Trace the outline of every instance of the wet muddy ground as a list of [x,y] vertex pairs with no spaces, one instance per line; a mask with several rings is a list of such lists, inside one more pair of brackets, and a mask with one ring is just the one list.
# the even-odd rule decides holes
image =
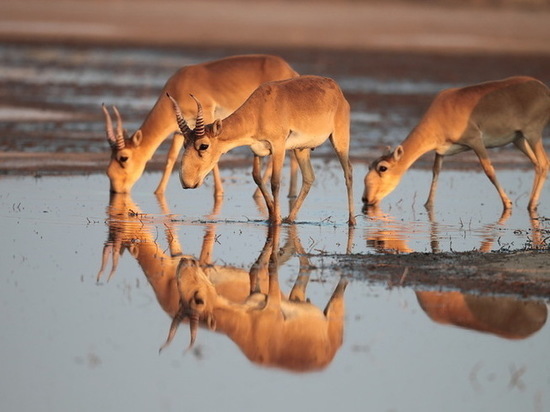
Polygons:
[[[445,161],[433,215],[422,208],[429,187],[432,156],[420,159],[374,216],[361,213],[362,179],[370,162],[388,145],[397,145],[418,120],[436,92],[443,88],[518,74],[533,75],[550,85],[550,59],[547,55],[439,54],[305,50],[261,50],[283,55],[299,72],[326,75],[338,80],[352,106],[352,152],[358,225],[351,231],[346,225],[345,191],[340,169],[327,144],[313,152],[317,180],[294,225],[281,227],[281,246],[289,246],[279,269],[282,290],[287,294],[300,270],[310,275],[309,297],[316,306],[323,308],[341,276],[348,279],[343,344],[323,371],[296,375],[283,367],[265,368],[243,356],[245,351],[223,334],[200,329],[196,349],[182,356],[190,335],[184,325],[169,348],[157,355],[170,326],[169,305],[132,250],[155,244],[153,256],[167,258],[174,237],[178,239],[185,253],[199,258],[207,240],[213,241],[212,264],[218,268],[236,267],[245,278],[266,242],[265,210],[254,202],[249,151],[240,149],[228,154],[221,165],[227,195],[214,215],[211,181],[195,191],[182,191],[174,174],[163,203],[153,195],[168,145],[163,145],[123,206],[110,201],[105,168],[109,157],[100,108],[101,103],[118,105],[129,131],[138,128],[167,78],[180,66],[251,50],[67,45],[63,44],[0,43],[0,201],[2,281],[0,326],[10,331],[1,348],[0,403],[7,410],[180,410],[186,408],[244,410],[261,405],[262,410],[293,408],[404,411],[523,410],[544,411],[550,406],[549,388],[547,307],[550,296],[550,187],[546,184],[537,216],[529,216],[526,209],[533,173],[529,162],[511,147],[490,151],[500,180],[515,204],[511,216],[501,216],[500,201],[472,155],[462,154]],[[106,282],[111,263],[96,283],[104,246],[121,237],[126,250],[110,282]]]

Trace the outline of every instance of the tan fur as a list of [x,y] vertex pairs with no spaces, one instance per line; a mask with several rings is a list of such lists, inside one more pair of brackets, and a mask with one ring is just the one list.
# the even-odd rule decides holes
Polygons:
[[542,328],[547,319],[547,306],[541,302],[521,301],[513,298],[503,297],[468,295],[458,292],[416,292],[416,293],[419,304],[424,311],[434,322],[452,325],[480,332],[493,334],[500,337],[510,339],[525,339]]
[[431,188],[426,204],[428,208],[432,207],[443,157],[472,149],[478,157],[485,173],[496,188],[501,198],[504,209],[511,209],[512,203],[498,182],[486,149],[503,146],[512,143],[530,159],[535,168],[535,177],[528,207],[530,211],[536,210],[539,198],[550,164],[542,143],[542,132],[550,120],[550,91],[546,86],[536,79],[518,76],[498,81],[489,82],[467,87],[444,90],[434,100],[420,122],[403,142],[394,151],[375,160],[365,178],[365,190],[363,196],[363,202],[368,205],[376,205],[396,187],[405,172],[423,154],[433,150],[436,152]]
[[[259,85],[265,82],[296,77],[297,73],[281,58],[268,55],[242,55],[185,67],[177,71],[166,83],[159,98],[141,126],[126,142],[126,147],[121,150],[113,148],[110,162],[107,169],[107,174],[110,180],[111,191],[118,193],[129,193],[134,184],[141,176],[147,163],[164,140],[178,129],[170,102],[166,100],[165,93],[169,93],[177,99],[185,116],[189,119],[194,119],[195,113],[194,104],[188,100],[189,92],[195,95],[203,101],[205,120],[210,122],[217,118],[227,116],[240,106]],[[183,143],[181,135],[174,134],[172,145],[168,154],[164,174],[155,193],[164,192],[177,157]],[[216,195],[222,195],[223,189],[216,167],[215,171],[215,187]]]
[[[211,263],[213,248],[215,241],[215,225],[210,226],[205,234],[199,260],[187,255],[182,260],[189,264],[194,272],[192,277],[184,276],[179,284],[176,273],[184,255],[166,205],[162,202],[163,222],[169,247],[169,255],[157,241],[158,233],[153,233],[152,227],[157,224],[155,215],[144,214],[128,194],[113,194],[108,209],[109,239],[105,244],[104,257],[98,276],[99,282],[106,267],[108,257],[106,253],[113,252],[114,261],[126,248],[138,263],[152,288],[161,307],[172,319],[187,313],[181,306],[181,302],[191,302],[191,296],[202,296],[205,292],[217,298],[206,301],[215,305],[222,301],[229,309],[237,308],[232,318],[230,310],[221,312],[216,309],[201,317],[202,325],[228,335],[241,349],[250,360],[262,364],[294,370],[308,370],[322,368],[331,361],[342,342],[344,309],[343,294],[346,282],[342,281],[328,306],[326,317],[321,310],[307,302],[305,291],[307,284],[309,263],[299,242],[295,226],[288,227],[289,237],[280,254],[274,257],[280,263],[297,252],[301,256],[300,272],[288,297],[279,290],[276,278],[276,266],[268,269],[268,263],[276,240],[271,235],[257,261],[250,270],[235,267],[215,265]],[[253,336],[241,331],[241,313],[244,307],[253,311],[265,305],[268,294],[273,301],[280,302],[282,313],[290,319],[284,327],[271,321],[269,317],[254,319],[266,329],[273,325],[272,333],[281,333],[281,337],[254,341]],[[293,347],[294,342],[303,342],[304,346]],[[185,292],[190,290],[189,281],[193,281],[193,292]],[[191,304],[197,309],[195,298]],[[117,270],[114,266],[111,275]],[[265,311],[271,315],[273,311]],[[255,329],[254,333],[261,333]]]
[[[143,213],[128,194],[112,194],[108,210],[109,238],[105,245],[105,253],[101,267],[97,277],[100,280],[106,268],[108,259],[108,253],[112,253],[114,265],[108,279],[112,277],[116,271],[117,261],[124,250],[128,250],[136,260],[153,289],[160,305],[172,318],[178,310],[179,300],[175,278],[176,269],[183,253],[170,213],[165,204],[161,204],[163,211],[163,224],[169,248],[169,253],[165,252],[157,240],[158,234],[152,232],[155,216]],[[211,261],[215,239],[215,226],[211,225],[206,232],[203,241],[199,262],[206,272],[212,275],[212,280],[219,293],[234,302],[244,302],[250,294],[250,283],[248,270],[236,267],[213,265]],[[267,289],[267,274],[260,274],[258,287]]]
[[[201,137],[190,136],[184,150],[180,179],[184,188],[195,188],[202,184],[205,177],[216,165],[223,154],[239,146],[250,146],[255,155],[254,160],[253,176],[265,199],[269,212],[269,218],[272,223],[278,224],[282,222],[279,201],[279,191],[281,175],[286,149],[293,149],[302,173],[303,183],[299,194],[286,220],[293,222],[315,178],[310,159],[310,151],[329,138],[343,167],[348,195],[349,222],[352,226],[356,222],[353,209],[352,172],[348,154],[350,133],[349,128],[350,107],[340,88],[333,80],[317,76],[302,76],[293,79],[263,84],[251,95],[241,107],[223,121],[218,120],[206,126],[206,134]],[[271,194],[261,179],[260,158],[271,154],[273,157],[271,179]]]
[[[258,269],[267,266],[269,273],[269,286],[267,294],[253,292],[243,304],[237,304],[220,295],[195,259],[182,258],[177,274],[181,305],[185,313],[196,314],[203,320],[213,320],[216,326],[216,330],[225,334],[234,341],[250,360],[261,365],[284,368],[295,371],[309,371],[324,368],[331,362],[342,343],[344,314],[344,293],[347,281],[341,279],[323,312],[307,301],[302,293],[291,294],[291,300],[281,299],[277,269],[278,234],[279,226],[273,226],[266,245],[254,267]],[[301,287],[305,293],[305,281]]]

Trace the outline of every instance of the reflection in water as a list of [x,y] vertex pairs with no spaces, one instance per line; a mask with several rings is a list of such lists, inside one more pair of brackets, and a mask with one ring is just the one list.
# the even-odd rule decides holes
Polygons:
[[[159,246],[152,230],[156,220],[151,215],[143,214],[128,195],[112,195],[108,210],[109,238],[104,247],[103,261],[98,276],[98,281],[106,269],[109,254],[113,253],[113,268],[109,276],[114,275],[120,254],[126,249],[136,259],[152,287],[159,303],[173,320],[167,341],[161,349],[167,346],[173,338],[180,323],[189,318],[192,346],[195,341],[199,324],[227,335],[251,361],[262,365],[282,368],[294,371],[308,371],[322,369],[329,364],[342,344],[344,316],[344,293],[347,283],[344,279],[340,280],[324,311],[309,302],[306,296],[310,265],[297,236],[295,224],[288,227],[288,241],[279,251],[280,226],[270,227],[265,245],[256,261],[249,270],[227,266],[212,265],[212,254],[215,241],[215,224],[207,225],[200,257],[184,256],[172,224],[171,216],[165,202],[158,198],[164,215],[162,220],[171,255],[166,254]],[[300,255],[300,271],[288,298],[279,289],[278,266],[296,252]]]
[[326,367],[331,361],[342,343],[344,314],[344,293],[347,281],[341,279],[324,311],[306,301],[305,294],[307,280],[299,276],[288,300],[282,297],[278,277],[278,244],[280,225],[270,226],[265,246],[250,272],[251,279],[267,268],[269,275],[269,284],[267,293],[263,293],[257,289],[252,291],[244,303],[235,303],[218,293],[209,278],[195,259],[181,258],[176,275],[180,296],[180,308],[173,321],[166,344],[170,343],[181,320],[188,316],[191,320],[191,346],[193,343],[199,319],[204,321],[232,339],[252,362],[268,366],[274,366],[296,371],[309,371]]
[[[526,338],[540,329],[545,324],[547,317],[547,307],[545,303],[533,301],[524,301],[509,297],[482,296],[462,293],[457,291],[449,292],[440,292],[424,291],[415,293],[420,306],[432,320],[438,323],[453,325],[481,332],[490,333],[503,338],[514,339]],[[367,245],[382,253],[407,253],[414,252],[407,244],[406,234],[411,230],[405,227],[400,228],[395,219],[384,213],[377,207],[369,207],[362,210],[371,218],[382,224],[373,230],[367,231]],[[511,214],[511,210],[505,210],[495,223],[484,227],[484,234],[479,248],[480,252],[489,253],[492,249],[498,234],[498,229],[504,226]],[[536,212],[530,212],[532,231],[532,242],[531,247],[538,248],[546,247],[540,227],[540,221]],[[434,217],[433,210],[428,208],[428,214],[430,221],[430,234],[432,253],[440,252],[439,241],[440,237],[438,224]]]
[[[379,206],[364,206],[363,213],[369,217],[374,224],[365,231],[366,242],[367,246],[381,253],[407,253],[416,252],[406,244],[411,238],[412,234],[418,231],[414,222],[407,224],[382,211]],[[511,210],[504,210],[496,222],[484,225],[479,231],[483,236],[478,249],[479,252],[487,253],[492,251],[500,235],[500,230],[505,227],[507,222],[511,215]],[[531,227],[531,237],[528,243],[529,249],[543,249],[548,248],[547,239],[544,234],[545,229],[541,228],[540,219],[536,211],[529,212]],[[426,208],[430,226],[429,233],[431,253],[441,253],[440,241],[449,234],[442,233],[441,226],[436,220],[433,208]]]
[[523,301],[508,297],[483,296],[453,292],[441,292],[417,291],[416,296],[421,307],[424,311],[434,322],[456,326],[480,332],[489,333],[506,339],[523,339],[540,330],[547,320],[547,307],[543,302],[529,301]]
[[381,253],[409,253],[415,251],[408,247],[406,235],[407,231],[404,227],[399,225],[393,217],[383,212],[379,206],[369,206],[363,208],[363,212],[370,218],[377,223],[377,226],[367,230],[366,234],[367,240],[366,239],[367,246]]

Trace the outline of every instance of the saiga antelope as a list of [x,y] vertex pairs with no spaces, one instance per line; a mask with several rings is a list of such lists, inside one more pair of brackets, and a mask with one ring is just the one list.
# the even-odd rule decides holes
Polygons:
[[[128,251],[136,260],[153,290],[161,307],[173,318],[178,309],[179,295],[176,287],[175,272],[180,259],[184,255],[171,214],[166,205],[163,197],[161,204],[162,214],[160,219],[151,214],[143,213],[132,199],[130,194],[116,194],[111,194],[108,210],[109,237],[104,246],[101,267],[97,275],[97,281],[99,282],[107,266],[110,254],[112,258],[112,267],[107,279],[108,282],[116,272],[119,260],[124,250]],[[211,262],[215,240],[215,224],[207,226],[200,253],[199,261],[208,275],[212,274],[211,278],[218,292],[231,301],[242,302],[247,298],[250,292],[250,282],[248,270],[230,266],[215,265]],[[164,228],[169,254],[159,243],[155,229],[160,226]],[[267,276],[260,276],[258,282],[262,287],[267,288]],[[213,215],[218,211],[214,210]]]
[[548,315],[548,308],[544,302],[519,300],[511,297],[491,296],[464,293],[456,291],[447,292],[431,291],[415,291],[418,302],[423,311],[435,322],[442,324],[451,325],[480,332],[493,334],[506,339],[525,339],[538,331],[545,325]]
[[324,311],[309,302],[305,297],[307,281],[297,282],[288,301],[282,298],[278,278],[278,233],[281,226],[271,225],[265,246],[257,261],[251,270],[251,278],[264,267],[268,267],[269,285],[267,293],[253,291],[244,303],[235,303],[218,294],[214,286],[196,260],[187,258],[181,259],[176,272],[176,279],[180,296],[180,307],[172,322],[167,340],[161,349],[171,343],[179,325],[185,319],[189,317],[192,348],[196,338],[199,321],[203,321],[215,329],[225,334],[238,345],[250,361],[267,366],[283,367],[295,371],[307,371],[325,368],[332,360],[343,341],[344,305],[344,294],[347,282],[344,278],[340,280],[326,306]]
[[[185,138],[185,143],[180,175],[183,188],[195,188],[201,185],[205,177],[216,165],[223,154],[239,146],[250,146],[254,153],[253,178],[265,198],[271,224],[282,223],[279,200],[280,179],[286,150],[293,149],[302,174],[302,186],[296,200],[285,221],[293,222],[315,178],[309,152],[329,138],[343,168],[348,197],[349,225],[355,225],[352,186],[352,168],[349,160],[350,130],[350,107],[341,90],[334,80],[317,76],[301,76],[293,79],[264,83],[232,114],[224,120],[218,119],[209,125],[203,126],[200,102],[197,98],[197,125],[193,130],[188,126],[176,100],[171,97],[180,129]],[[271,195],[261,177],[260,158],[272,154]]]
[[362,201],[368,206],[376,205],[397,186],[402,176],[419,157],[432,150],[436,151],[433,169],[433,177],[428,198],[425,207],[432,208],[439,174],[444,157],[468,150],[474,150],[485,173],[499,193],[505,210],[511,209],[512,203],[500,185],[488,156],[487,149],[512,143],[530,159],[535,169],[535,176],[528,206],[529,211],[536,211],[539,198],[549,167],[549,161],[542,143],[542,134],[544,127],[550,122],[550,90],[538,80],[528,77],[512,77],[503,80],[488,82],[462,88],[454,88],[445,90],[438,94],[419,123],[402,143],[395,150],[375,160],[371,165],[365,179],[365,188]]
[[[264,82],[292,78],[298,75],[281,57],[266,55],[241,55],[185,67],[177,71],[166,83],[159,98],[141,126],[131,137],[125,136],[120,116],[115,107],[114,111],[117,119],[117,129],[113,130],[112,121],[107,109],[103,106],[105,116],[107,137],[112,149],[111,159],[107,169],[111,192],[122,193],[129,193],[137,180],[141,177],[146,165],[162,142],[166,139],[169,134],[174,133],[172,144],[167,157],[164,173],[155,193],[160,194],[164,193],[175,162],[183,144],[183,138],[179,133],[175,133],[178,129],[170,103],[164,95],[169,92],[180,104],[183,112],[194,123],[194,105],[187,100],[189,92],[199,97],[204,105],[204,120],[210,122],[217,118],[223,118],[236,110],[258,86]],[[214,170],[215,195],[220,196],[223,192],[217,165]]]
[[[306,299],[306,289],[309,277],[309,262],[301,245],[294,226],[290,226],[288,240],[279,253],[271,249],[276,246],[273,236],[269,237],[258,259],[249,271],[238,267],[214,265],[211,260],[215,241],[215,224],[207,227],[200,255],[196,261],[191,255],[184,258],[186,262],[191,262],[212,287],[217,299],[237,308],[248,307],[252,310],[265,299],[269,289],[276,293],[278,283],[270,284],[267,262],[274,252],[279,265],[297,252],[300,258],[300,271],[288,298],[279,291],[279,296],[270,295],[275,299],[280,299],[283,312],[290,318],[288,324],[302,326],[286,328],[283,336],[263,340],[257,356],[252,352],[259,342],[242,330],[233,326],[240,323],[240,318],[219,315],[201,318],[208,326],[228,335],[239,347],[251,361],[287,369],[303,371],[322,368],[330,362],[341,345],[343,333],[344,309],[343,295],[346,281],[342,280],[336,288],[335,297],[327,307],[327,317]],[[112,194],[108,210],[109,238],[105,244],[101,268],[97,276],[99,282],[112,252],[113,264],[109,278],[115,273],[120,254],[125,248],[135,258],[152,288],[160,306],[172,318],[181,317],[181,286],[176,278],[176,270],[183,256],[181,246],[169,210],[161,203],[164,218],[159,221],[152,215],[142,213],[128,194]],[[170,253],[166,253],[158,241],[154,226],[163,224]],[[270,311],[259,311],[262,323],[271,324]],[[197,323],[192,323],[192,343],[197,332]],[[305,345],[295,345],[296,339],[304,339],[308,339]],[[174,334],[177,324],[170,328]]]

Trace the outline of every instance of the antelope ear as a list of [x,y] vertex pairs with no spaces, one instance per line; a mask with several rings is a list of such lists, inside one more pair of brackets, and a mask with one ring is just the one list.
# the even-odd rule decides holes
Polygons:
[[212,330],[216,330],[217,325],[216,322],[216,321],[213,315],[209,314],[207,317],[207,324],[209,329]]
[[397,161],[403,156],[404,152],[404,150],[402,146],[400,145],[398,146],[397,146],[393,153],[393,157],[395,161]]
[[141,130],[137,130],[134,134],[131,139],[134,146],[136,147],[140,145],[143,137]]
[[128,249],[130,254],[131,254],[133,258],[137,258],[139,254],[139,248],[135,245],[133,244],[128,247]]
[[222,120],[220,119],[216,119],[213,124],[212,126],[213,136],[215,137],[219,135],[221,133],[222,129]]

